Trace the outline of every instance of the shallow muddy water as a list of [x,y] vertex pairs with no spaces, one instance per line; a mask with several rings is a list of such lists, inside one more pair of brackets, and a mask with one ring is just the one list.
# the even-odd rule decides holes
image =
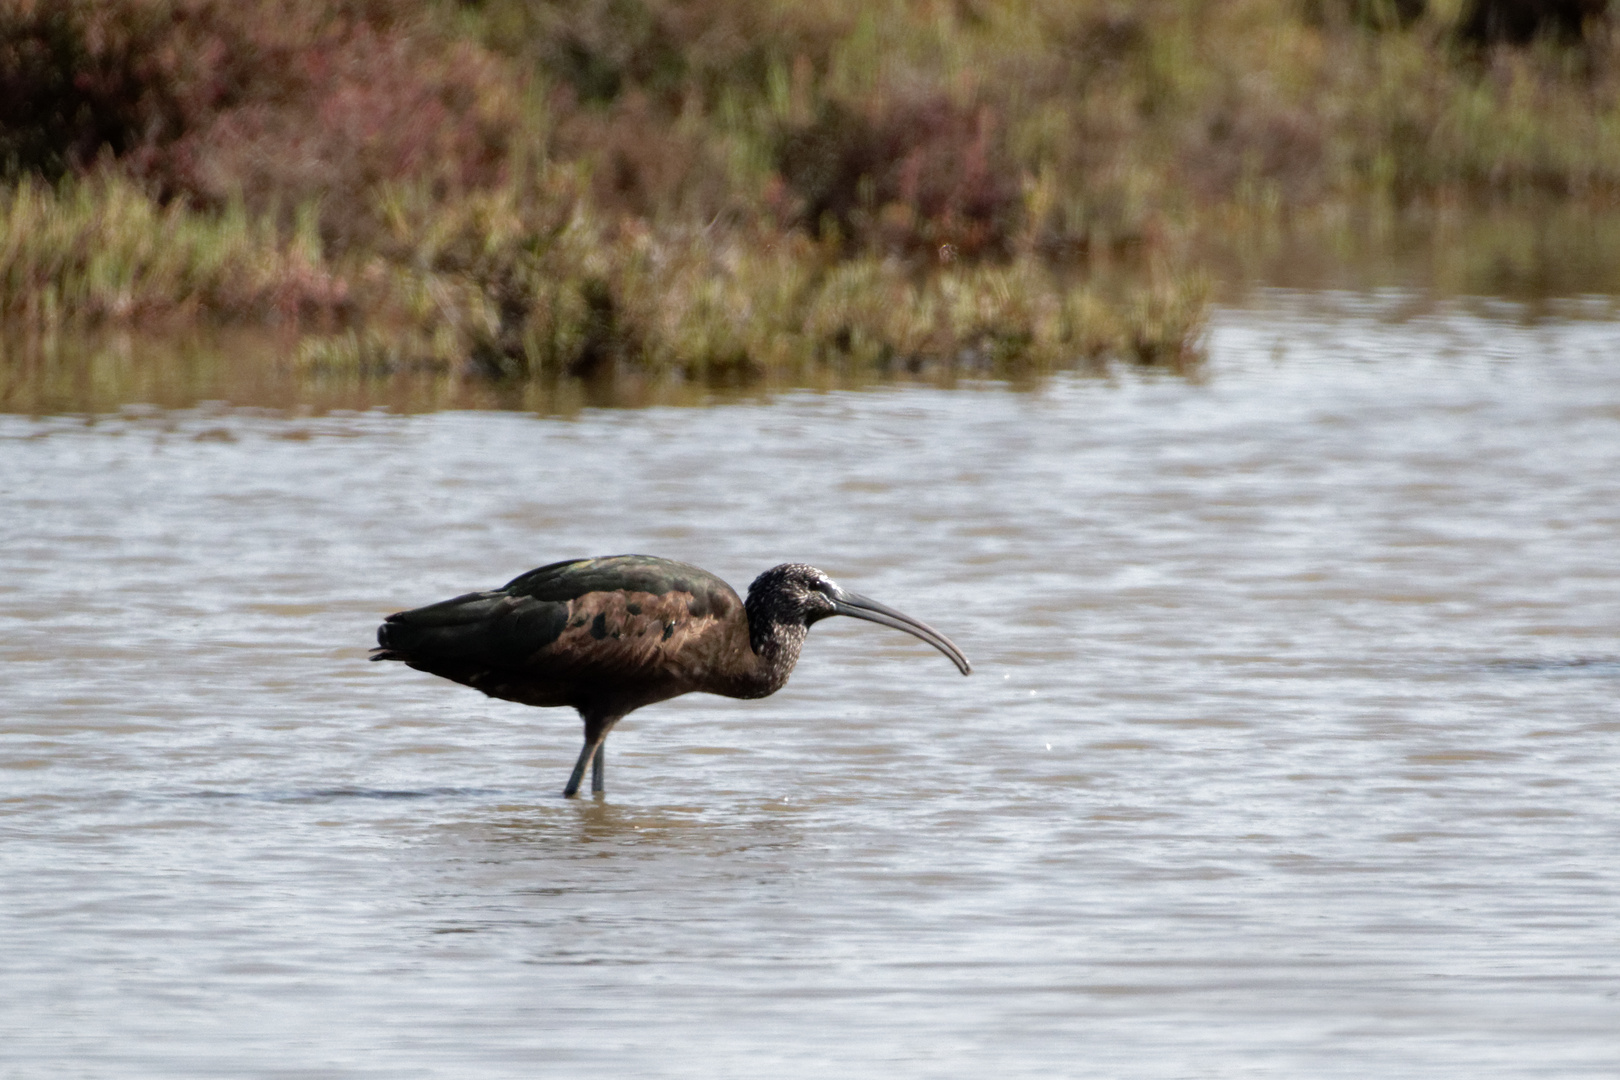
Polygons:
[[[1445,311],[1393,319],[1401,300],[1277,297],[1217,318],[1205,377],[1059,378],[1030,393],[995,387],[786,394],[767,402],[540,417],[500,411],[302,415],[224,406],[0,420],[0,1075],[8,1077],[1399,1077],[1616,1076],[1620,1053],[1620,325]],[[379,618],[565,557],[626,551],[657,553],[705,565],[740,587],[772,563],[800,559],[951,634],[977,665],[970,679],[914,639],[850,619],[818,624],[789,688],[759,703],[692,697],[636,712],[610,738],[605,800],[559,798],[580,734],[571,712],[525,709],[365,655]]]

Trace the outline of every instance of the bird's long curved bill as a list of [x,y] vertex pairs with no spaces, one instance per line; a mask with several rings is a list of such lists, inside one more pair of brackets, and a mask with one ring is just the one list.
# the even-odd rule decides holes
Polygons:
[[904,631],[930,644],[947,656],[959,669],[964,676],[971,672],[970,662],[956,645],[948,638],[924,623],[860,594],[845,591],[832,601],[838,614],[869,621]]

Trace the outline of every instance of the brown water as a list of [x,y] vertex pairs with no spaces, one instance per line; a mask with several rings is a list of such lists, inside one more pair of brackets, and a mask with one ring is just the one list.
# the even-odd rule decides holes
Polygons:
[[[0,1075],[7,1077],[1574,1077],[1620,1073],[1620,326],[1451,310],[1391,320],[1402,300],[1278,298],[1218,317],[1206,378],[1060,378],[1031,393],[994,387],[785,394],[768,402],[544,417],[500,411],[302,415],[223,406],[0,420]],[[627,550],[699,562],[741,586],[768,564],[801,559],[950,633],[978,665],[968,680],[915,640],[848,619],[818,625],[789,689],[762,703],[692,697],[638,712],[611,737],[606,801],[559,798],[580,734],[571,713],[523,709],[364,655],[380,615],[503,580],[545,560]]]

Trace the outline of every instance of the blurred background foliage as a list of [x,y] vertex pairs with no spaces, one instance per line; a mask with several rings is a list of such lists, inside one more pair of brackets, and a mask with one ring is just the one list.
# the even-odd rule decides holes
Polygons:
[[1400,221],[1607,212],[1620,192],[1620,45],[1602,0],[476,0],[0,0],[0,305],[12,343],[65,327],[117,325],[157,333],[203,324],[267,325],[290,337],[279,354],[306,371],[448,371],[515,380],[651,371],[714,384],[925,370],[1008,373],[1122,358],[1177,368],[1195,362],[1211,290],[1259,239],[1319,229],[1340,238]]

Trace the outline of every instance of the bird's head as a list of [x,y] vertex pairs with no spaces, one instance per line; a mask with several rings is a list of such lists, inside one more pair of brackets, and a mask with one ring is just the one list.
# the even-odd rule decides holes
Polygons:
[[749,587],[748,601],[751,616],[756,609],[771,622],[809,626],[823,618],[836,614],[833,598],[844,591],[821,570],[805,564],[783,564],[761,573]]
[[939,649],[966,675],[972,670],[966,656],[945,636],[922,622],[864,596],[842,588],[820,569],[804,564],[781,564],[759,575],[750,586],[746,606],[753,635],[768,633],[767,625],[808,628],[824,618],[836,615],[850,616],[905,631]]

